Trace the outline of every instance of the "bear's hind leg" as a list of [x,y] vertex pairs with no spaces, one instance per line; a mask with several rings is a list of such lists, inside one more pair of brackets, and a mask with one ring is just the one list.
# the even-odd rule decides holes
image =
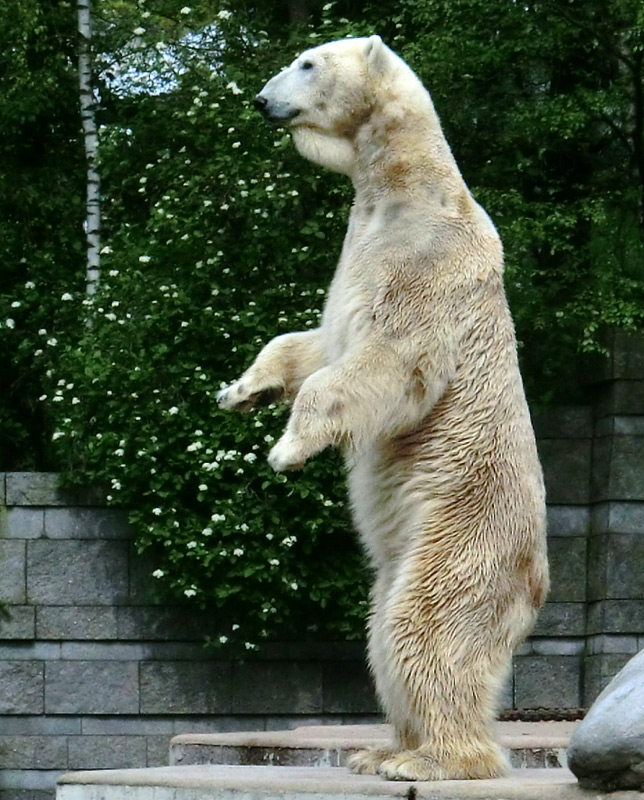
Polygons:
[[389,779],[416,780],[477,779],[499,777],[507,772],[507,762],[492,733],[496,698],[510,662],[511,649],[500,630],[504,624],[493,625],[481,617],[481,607],[472,613],[473,603],[457,599],[455,603],[435,604],[435,597],[450,598],[448,587],[432,592],[407,580],[402,569],[396,578],[387,577],[381,585],[383,594],[374,593],[373,615],[370,626],[370,658],[379,696],[396,734],[398,748],[379,763],[377,771]]

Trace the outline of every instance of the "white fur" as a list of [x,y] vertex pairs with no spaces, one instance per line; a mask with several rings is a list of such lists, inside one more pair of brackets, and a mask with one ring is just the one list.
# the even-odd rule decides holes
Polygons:
[[410,780],[488,777],[501,774],[506,764],[490,733],[495,705],[514,648],[528,632],[548,588],[543,481],[517,363],[514,333],[504,294],[502,248],[492,222],[469,194],[443,135],[429,95],[413,72],[376,37],[328,43],[305,53],[264,87],[261,95],[274,113],[286,116],[297,148],[305,157],[351,176],[356,193],[344,246],[318,331],[280,336],[267,345],[244,375],[219,395],[222,408],[249,406],[271,390],[294,402],[286,430],[268,457],[277,470],[298,466],[329,445],[341,446],[346,455],[354,520],[376,574],[369,627],[369,656],[378,694],[396,733],[390,749],[361,752],[351,760],[354,770]]

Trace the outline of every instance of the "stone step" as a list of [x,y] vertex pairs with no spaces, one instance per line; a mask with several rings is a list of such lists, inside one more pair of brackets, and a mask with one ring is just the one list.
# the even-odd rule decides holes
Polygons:
[[[385,746],[391,739],[391,731],[388,725],[348,725],[344,726],[305,726],[291,730],[235,733],[183,734],[172,738],[170,749],[170,764],[176,766],[199,765],[265,765],[285,767],[343,767],[351,753],[372,746]],[[554,768],[567,766],[565,752],[576,722],[502,722],[497,724],[499,740],[514,768]]]
[[[377,777],[350,774],[345,768],[199,765],[191,766],[68,773],[60,778],[57,793],[57,800],[206,800],[210,798],[218,800],[357,800],[390,800],[394,798],[438,800],[444,798],[451,800],[598,800],[598,793],[581,790],[571,772],[565,769],[517,769],[507,777],[495,780],[427,782],[389,782]],[[642,795],[636,792],[618,792],[609,796],[613,800],[641,800]]]

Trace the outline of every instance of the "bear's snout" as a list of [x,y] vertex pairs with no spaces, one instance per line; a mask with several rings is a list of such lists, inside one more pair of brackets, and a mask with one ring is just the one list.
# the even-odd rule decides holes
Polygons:
[[263,95],[259,94],[254,98],[254,105],[256,109],[263,113],[265,113],[268,101]]

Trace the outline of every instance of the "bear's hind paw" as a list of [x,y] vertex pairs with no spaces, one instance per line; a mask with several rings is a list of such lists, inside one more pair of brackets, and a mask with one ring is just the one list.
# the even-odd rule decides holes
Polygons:
[[376,748],[368,748],[370,749],[361,750],[355,753],[348,758],[347,763],[348,768],[353,772],[359,774],[369,774],[373,775],[378,774],[381,763],[385,760],[392,757],[395,753],[394,749]]
[[443,780],[453,777],[434,759],[415,750],[408,750],[395,753],[381,763],[378,769],[378,773],[390,780],[427,781]]

